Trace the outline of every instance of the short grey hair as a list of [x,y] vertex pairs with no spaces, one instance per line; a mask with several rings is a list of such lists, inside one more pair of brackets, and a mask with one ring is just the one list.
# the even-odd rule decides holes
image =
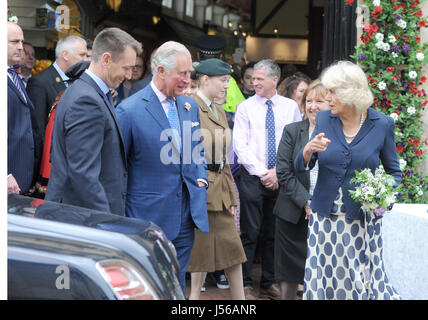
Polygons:
[[357,112],[361,113],[368,109],[372,104],[374,98],[368,84],[367,78],[364,72],[358,65],[348,61],[339,61],[325,69],[321,75],[321,81],[325,88],[330,89],[335,91],[335,94],[341,103],[356,108]]
[[101,31],[96,37],[93,43],[92,51],[92,55],[91,59],[95,62],[98,62],[102,55],[106,52],[110,53],[113,61],[119,60],[127,47],[131,47],[135,50],[137,55],[142,55],[142,44],[136,40],[130,35],[126,32],[118,28],[113,27],[111,28],[107,28]]
[[174,41],[167,41],[154,51],[151,58],[151,69],[154,75],[157,73],[157,67],[161,65],[165,68],[166,73],[169,74],[171,70],[175,68],[177,63],[177,56],[181,54],[190,54],[189,50],[182,44]]
[[264,59],[255,64],[253,69],[256,70],[264,69],[269,77],[272,79],[275,77],[277,77],[279,81],[281,75],[281,71],[279,65],[272,60],[270,59]]
[[58,42],[55,49],[55,53],[56,59],[60,58],[62,54],[63,51],[68,51],[66,52],[72,53],[75,51],[76,47],[76,45],[75,45],[77,41],[82,41],[82,42],[86,47],[88,42],[79,36],[71,35],[64,38],[61,38]]

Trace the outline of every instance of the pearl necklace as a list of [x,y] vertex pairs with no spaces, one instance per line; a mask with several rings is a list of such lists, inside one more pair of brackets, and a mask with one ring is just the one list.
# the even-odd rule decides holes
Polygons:
[[342,130],[345,136],[345,138],[349,139],[353,139],[358,133],[362,126],[366,117],[365,116],[365,112],[361,114],[361,118],[358,130],[357,131],[354,135],[347,135],[343,129],[342,127]]

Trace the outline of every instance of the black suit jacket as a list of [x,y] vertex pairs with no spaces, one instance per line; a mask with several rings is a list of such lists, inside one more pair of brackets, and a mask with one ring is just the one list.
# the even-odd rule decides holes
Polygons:
[[52,137],[51,159],[52,163],[51,172],[45,199],[123,215],[125,214],[125,206],[127,182],[127,171],[124,144],[115,113],[107,98],[95,82],[87,73],[83,73],[64,93],[56,109],[55,122]]
[[66,87],[57,71],[53,65],[51,65],[45,70],[37,74],[29,79],[27,85],[26,89],[29,96],[34,105],[38,126],[42,132],[42,136],[44,137],[46,124],[47,126],[49,112],[58,94],[62,91],[66,89]]
[[34,112],[34,107],[29,97],[24,90],[26,100],[22,97],[12,80],[8,76],[8,115],[8,174],[12,174],[16,180],[21,190],[21,193],[26,193],[33,185],[36,177],[35,173],[37,173],[41,147],[41,139]]
[[289,124],[284,127],[282,137],[278,148],[276,170],[280,188],[279,193],[274,210],[274,214],[278,217],[289,222],[296,224],[305,212],[303,206],[310,199],[309,188],[310,184],[309,175],[309,171],[303,172],[296,171],[293,164],[296,157],[301,149],[305,146],[309,139],[308,133],[309,125],[309,120],[305,120]]

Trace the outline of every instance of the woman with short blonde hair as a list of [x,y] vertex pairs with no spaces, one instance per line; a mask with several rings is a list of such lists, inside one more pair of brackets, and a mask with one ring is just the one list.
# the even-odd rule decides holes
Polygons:
[[302,172],[313,169],[317,163],[319,168],[317,180],[310,205],[309,229],[307,242],[308,254],[306,258],[303,299],[367,300],[380,299],[400,299],[399,295],[390,283],[385,273],[382,254],[381,220],[372,213],[363,211],[360,204],[351,198],[349,191],[355,189],[355,185],[350,183],[350,179],[354,177],[355,173],[368,167],[373,173],[381,162],[386,172],[394,177],[397,185],[401,182],[401,173],[396,152],[396,146],[394,138],[394,122],[392,118],[369,108],[373,100],[365,74],[359,66],[347,61],[340,61],[326,69],[321,76],[322,83],[329,90],[326,99],[329,105],[329,110],[319,112],[316,119],[316,125],[310,141],[301,149],[294,162],[295,168]]

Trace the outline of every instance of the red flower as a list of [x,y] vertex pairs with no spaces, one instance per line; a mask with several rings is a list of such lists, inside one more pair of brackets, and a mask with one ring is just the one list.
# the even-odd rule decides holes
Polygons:
[[346,0],[346,2],[350,5],[352,5],[354,1],[355,0]]
[[422,18],[423,15],[422,10],[419,10],[419,11],[413,14],[413,16],[415,16],[421,18]]
[[418,0],[416,0],[410,4],[410,7],[415,7],[419,5],[420,3],[420,1]]
[[374,8],[374,12],[371,13],[371,17],[372,16],[377,19],[380,15],[382,12],[382,8],[381,6],[377,6]]
[[362,41],[367,44],[368,43],[370,42],[370,38],[368,36],[362,35],[361,38]]
[[420,42],[420,40],[421,40],[419,36],[418,36],[414,39],[418,42]]
[[426,27],[427,26],[426,21],[422,20],[419,22],[419,26],[422,27]]
[[403,152],[404,148],[403,150],[403,147],[399,146],[398,144],[396,147],[396,151],[399,153]]
[[416,139],[411,140],[413,139],[408,139],[408,142],[415,146],[418,146],[421,142],[419,139],[415,138]]
[[422,156],[423,155],[423,151],[421,149],[417,149],[413,152],[415,152],[416,156]]
[[398,5],[397,3],[394,7],[394,10],[397,11],[400,7],[399,3]]
[[428,104],[428,100],[426,100],[422,103],[423,107],[424,107]]
[[394,71],[394,67],[387,67],[386,71],[389,72],[389,73]]
[[410,39],[405,35],[402,36],[403,40],[407,41]]

